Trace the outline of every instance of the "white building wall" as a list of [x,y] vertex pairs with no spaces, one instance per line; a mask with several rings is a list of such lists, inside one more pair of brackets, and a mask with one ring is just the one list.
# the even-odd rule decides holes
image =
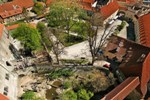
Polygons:
[[[17,80],[18,76],[14,73],[12,71],[14,67],[13,65],[9,66],[6,65],[6,61],[11,62],[9,61],[16,59],[13,56],[13,55],[9,49],[9,46],[12,41],[12,38],[10,37],[8,32],[4,26],[2,36],[0,39],[0,93],[4,94],[4,87],[8,87],[8,91],[6,96],[11,100],[17,100],[17,85],[18,81]],[[6,73],[7,75],[8,73],[9,79],[4,78],[6,77]]]
[[106,19],[105,19],[103,24],[104,24],[105,27],[106,23],[112,19],[114,19],[117,14],[119,10],[118,10],[115,12],[110,16]]

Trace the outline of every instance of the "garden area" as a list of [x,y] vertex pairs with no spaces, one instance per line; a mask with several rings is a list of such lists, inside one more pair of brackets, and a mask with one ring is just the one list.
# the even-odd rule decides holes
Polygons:
[[97,93],[101,91],[105,91],[109,86],[114,85],[116,80],[115,79],[112,73],[110,73],[107,75],[106,76],[105,71],[92,67],[91,68],[73,67],[64,67],[62,68],[54,68],[50,70],[45,70],[38,72],[32,73],[24,76],[20,76],[19,81],[20,84],[19,87],[21,89],[19,93],[20,94],[20,98],[24,100],[57,100],[89,100]]
[[115,78],[114,78],[112,73],[109,73],[108,76],[101,70],[94,68],[69,68],[65,67],[65,68],[62,69],[62,68],[55,69],[49,72],[48,73],[47,77],[50,78],[51,81],[57,79],[57,80],[61,80],[61,84],[62,83],[59,87],[59,93],[52,99],[65,100],[90,100],[90,98],[94,96],[95,93],[106,90],[109,86],[114,85],[115,81]]
[[61,33],[54,34],[57,38],[65,47],[73,45],[81,42],[85,40],[87,40],[81,36],[69,34],[64,32],[63,32]]

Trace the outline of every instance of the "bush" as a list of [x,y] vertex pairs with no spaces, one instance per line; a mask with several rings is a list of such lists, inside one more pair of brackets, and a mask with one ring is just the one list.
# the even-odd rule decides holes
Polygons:
[[23,45],[26,52],[30,52],[36,50],[40,50],[44,48],[42,47],[40,39],[41,39],[40,34],[37,29],[32,26],[29,24],[21,23],[23,24],[20,24],[18,28],[13,31],[12,34],[13,38],[15,38],[21,41],[22,46]]
[[36,98],[36,96],[34,92],[32,91],[29,91],[25,92],[22,96],[23,100],[32,100]]
[[62,95],[61,100],[77,100],[77,94],[72,90],[71,90],[64,92]]
[[55,69],[57,70],[53,70],[49,73],[48,78],[50,79],[54,79],[64,76],[64,77],[68,77],[72,75],[73,75],[73,71],[70,69]]
[[69,81],[65,81],[63,85],[65,90],[66,89],[67,89],[71,87],[72,85],[73,84]]
[[95,94],[91,93],[93,92],[87,91],[84,89],[80,89],[77,93],[78,100],[90,100],[90,98]]

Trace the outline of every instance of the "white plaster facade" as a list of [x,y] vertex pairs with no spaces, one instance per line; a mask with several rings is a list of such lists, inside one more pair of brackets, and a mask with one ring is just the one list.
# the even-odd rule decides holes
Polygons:
[[103,25],[105,26],[107,22],[108,22],[114,19],[116,16],[119,10],[118,8],[118,10],[114,12],[114,13],[104,20]]
[[17,74],[16,74],[13,72],[11,71],[15,68],[14,67],[13,65],[9,65],[5,63],[8,62],[11,64],[11,61],[15,59],[12,54],[9,48],[9,46],[13,39],[12,39],[5,27],[3,27],[2,36],[0,39],[0,93],[5,95],[11,100],[17,100],[17,91],[18,93],[17,88],[18,78]]

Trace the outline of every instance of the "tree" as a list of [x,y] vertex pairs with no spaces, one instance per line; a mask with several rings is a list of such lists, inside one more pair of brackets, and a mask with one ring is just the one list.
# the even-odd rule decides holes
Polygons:
[[48,27],[46,32],[48,39],[51,43],[52,51],[55,56],[57,63],[58,65],[59,63],[59,55],[63,52],[65,52],[63,50],[64,48],[62,44],[60,42],[54,35],[55,34],[60,31],[54,29],[53,31],[49,28]]
[[84,27],[88,27],[86,28],[87,30],[87,38],[89,45],[90,52],[92,57],[92,65],[97,58],[98,52],[103,48],[106,38],[108,35],[107,33],[106,35],[106,31],[108,27],[108,24],[106,24],[106,26],[104,28],[104,33],[103,31],[101,38],[98,32],[99,28],[99,26],[102,26],[103,24],[103,17],[100,16],[100,13],[94,13],[88,21],[88,24]]
[[33,11],[38,15],[42,14],[44,12],[45,8],[43,4],[44,3],[38,2],[36,2],[33,8]]
[[44,47],[45,51],[47,52],[49,59],[50,57],[50,62],[52,60],[51,56],[49,52],[50,49],[51,51],[52,44],[50,40],[49,42],[49,37],[48,37],[46,32],[47,28],[43,22],[38,22],[36,28],[37,26],[37,28],[41,35],[41,42]]
[[88,92],[84,89],[80,89],[77,93],[78,100],[90,100],[90,99],[93,95],[93,93],[89,91]]
[[50,40],[49,42],[49,38],[46,32],[47,28],[43,22],[38,22],[36,27],[37,27],[39,33],[40,31],[41,37],[41,39],[42,43],[44,46],[47,52],[50,50],[51,50],[52,45],[51,42]]
[[40,39],[41,39],[40,34],[37,29],[32,26],[28,24],[23,23],[21,24],[20,24],[18,28],[14,31],[13,31],[12,35],[15,39],[16,38],[22,42],[20,43],[24,46],[25,52],[30,53],[33,51],[37,51],[42,49],[42,44],[41,46]]
[[61,28],[65,28],[67,30],[68,36],[71,29],[80,19],[83,12],[77,5],[76,0],[75,1],[65,0],[60,0],[62,1],[58,1],[54,3],[50,6],[50,11],[48,15],[47,14],[48,23],[49,21],[49,26],[54,27]]

